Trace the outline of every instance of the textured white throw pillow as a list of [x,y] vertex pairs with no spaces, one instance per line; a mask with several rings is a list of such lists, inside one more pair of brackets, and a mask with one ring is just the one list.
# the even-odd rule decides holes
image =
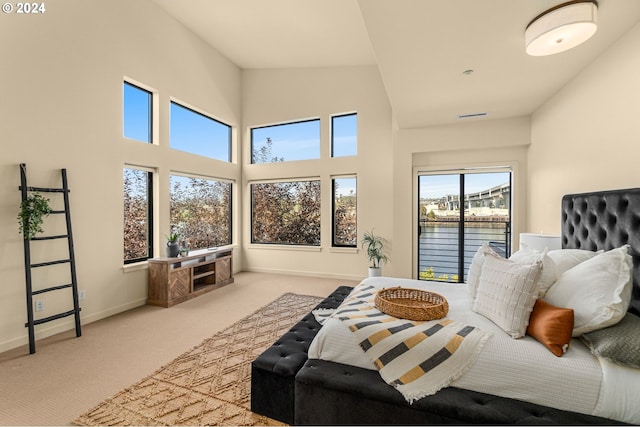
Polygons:
[[604,328],[615,324],[623,318],[627,311],[630,303],[632,288],[632,259],[628,252],[628,244],[619,248],[598,254],[561,274],[557,281],[549,290],[545,296],[545,301],[556,306],[574,309],[574,322],[573,337],[577,337],[585,333]]
[[483,243],[476,253],[473,258],[467,274],[467,287],[469,294],[474,301],[477,294],[477,290],[480,278],[482,265],[483,265],[485,256],[489,254],[496,256],[498,256],[498,254],[490,248],[487,243]]
[[521,249],[510,256],[508,260],[521,264],[532,264],[537,261],[541,261],[543,265],[541,274],[538,280],[539,289],[538,292],[538,297],[543,297],[549,288],[554,284],[557,279],[556,266],[552,258],[548,256],[548,252],[546,249],[542,252],[530,248],[525,245],[521,245]]
[[491,320],[513,338],[519,338],[525,335],[531,313],[538,295],[538,280],[542,267],[542,262],[538,260],[532,264],[520,264],[497,256],[487,255],[484,259],[477,292],[477,296],[472,309]]

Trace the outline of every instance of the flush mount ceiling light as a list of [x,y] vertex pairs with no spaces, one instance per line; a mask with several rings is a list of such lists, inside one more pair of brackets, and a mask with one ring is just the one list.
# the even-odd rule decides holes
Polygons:
[[533,56],[542,56],[555,54],[575,47],[589,39],[597,31],[597,13],[598,5],[596,1],[589,1],[580,0],[563,3],[548,10],[539,15],[530,22],[525,31],[526,53]]

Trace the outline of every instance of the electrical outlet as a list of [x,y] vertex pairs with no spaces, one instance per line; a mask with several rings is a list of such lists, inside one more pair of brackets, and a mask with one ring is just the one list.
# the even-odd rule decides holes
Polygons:
[[38,312],[44,311],[45,307],[45,300],[36,300],[35,303],[35,311]]
[[86,291],[84,290],[79,290],[78,292],[78,296],[79,300],[85,300],[86,296]]

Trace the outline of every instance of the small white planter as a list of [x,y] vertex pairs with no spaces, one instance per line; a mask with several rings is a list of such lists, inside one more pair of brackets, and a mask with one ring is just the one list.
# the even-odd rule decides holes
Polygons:
[[369,277],[380,277],[381,275],[381,268],[377,267],[369,267],[368,270]]

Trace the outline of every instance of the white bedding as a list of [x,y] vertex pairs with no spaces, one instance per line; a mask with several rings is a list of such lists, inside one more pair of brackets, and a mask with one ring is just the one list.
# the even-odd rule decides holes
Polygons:
[[[493,333],[473,366],[451,385],[456,387],[504,397],[508,397],[565,410],[595,415],[636,424],[640,423],[640,406],[635,403],[640,392],[640,370],[625,368],[609,363],[604,364],[590,353],[589,349],[577,339],[573,339],[567,353],[561,357],[557,357],[534,339],[528,336],[515,340],[489,320],[471,310],[472,303],[465,284],[455,284],[383,277],[365,279],[363,283],[380,288],[398,286],[430,290],[445,295],[449,304],[449,318]],[[373,370],[375,366],[367,358],[346,326],[339,319],[328,319],[310,346],[309,357],[347,364]]]

